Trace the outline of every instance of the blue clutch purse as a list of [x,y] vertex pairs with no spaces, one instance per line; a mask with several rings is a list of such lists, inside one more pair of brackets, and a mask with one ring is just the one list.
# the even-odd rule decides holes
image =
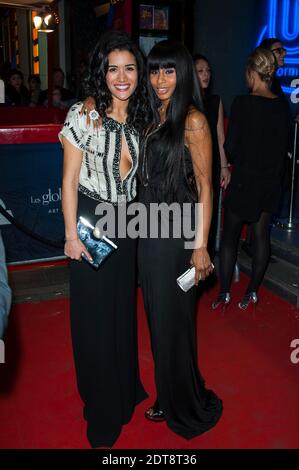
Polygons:
[[80,239],[85,246],[92,258],[92,262],[82,254],[82,258],[87,261],[90,265],[96,269],[117,249],[117,246],[110,240],[107,237],[103,236],[99,238],[95,236],[96,231],[94,227],[83,217],[79,217],[77,225],[77,229],[78,235]]

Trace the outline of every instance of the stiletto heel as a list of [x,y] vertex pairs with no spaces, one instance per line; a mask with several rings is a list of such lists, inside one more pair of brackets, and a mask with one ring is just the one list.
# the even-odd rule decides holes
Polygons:
[[242,300],[238,303],[238,307],[242,310],[247,310],[250,306],[252,310],[254,314],[255,313],[257,304],[258,302],[258,297],[256,292],[250,292],[246,294],[245,295]]
[[227,309],[231,302],[231,296],[229,292],[223,292],[225,293],[220,293],[218,297],[212,304],[212,309],[215,310],[221,308],[222,313],[224,313],[226,309]]

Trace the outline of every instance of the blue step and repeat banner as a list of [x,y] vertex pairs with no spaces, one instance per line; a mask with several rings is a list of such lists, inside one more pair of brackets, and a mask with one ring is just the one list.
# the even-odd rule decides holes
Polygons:
[[52,246],[48,243],[37,240],[12,224],[0,213],[0,226],[5,246],[8,263],[25,262],[57,258],[63,256],[62,241],[64,237],[64,226],[61,207],[61,190],[62,176],[63,154],[60,143],[51,143],[9,144],[0,145],[0,204],[20,224],[30,231],[44,238],[54,242]]

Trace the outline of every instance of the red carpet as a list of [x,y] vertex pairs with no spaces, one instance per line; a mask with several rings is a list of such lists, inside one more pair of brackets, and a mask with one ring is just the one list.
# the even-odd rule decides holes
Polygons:
[[[224,401],[223,417],[214,429],[191,441],[186,441],[170,431],[164,423],[150,423],[143,418],[144,409],[154,400],[153,366],[146,321],[139,292],[139,342],[141,371],[144,384],[150,395],[147,401],[138,406],[131,422],[124,429],[114,448],[198,448],[299,448],[298,422],[299,418],[298,398],[299,394],[299,364],[293,364],[290,360],[292,339],[299,338],[299,312],[292,306],[263,288],[260,293],[261,300],[255,315],[238,311],[236,303],[244,289],[246,279],[242,276],[240,284],[233,285],[233,304],[224,316],[210,310],[211,299],[215,296],[215,291],[205,294],[200,303],[198,321],[199,364],[208,386],[214,389]],[[64,299],[36,304],[15,305],[11,313],[10,323],[6,338],[6,364],[0,364],[0,448],[90,448],[85,436],[85,422],[82,417],[82,408],[76,387],[71,348],[68,318],[68,301]]]

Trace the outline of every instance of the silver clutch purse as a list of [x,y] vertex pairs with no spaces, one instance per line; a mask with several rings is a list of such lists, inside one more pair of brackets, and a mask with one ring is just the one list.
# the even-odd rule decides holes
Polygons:
[[92,258],[92,262],[82,253],[82,258],[87,261],[90,265],[96,269],[117,249],[117,246],[109,239],[105,236],[99,237],[95,236],[97,235],[96,229],[83,217],[79,217],[77,228],[78,236],[82,242],[85,246]]
[[196,267],[192,266],[180,276],[177,279],[177,283],[181,289],[185,292],[186,292],[192,288],[194,286],[195,282],[195,268]]
[[[181,289],[185,292],[187,292],[194,286],[195,282],[195,268],[194,266],[191,267],[176,279],[177,283]],[[214,266],[212,262],[211,265],[214,270]],[[201,280],[201,277],[198,279]]]

